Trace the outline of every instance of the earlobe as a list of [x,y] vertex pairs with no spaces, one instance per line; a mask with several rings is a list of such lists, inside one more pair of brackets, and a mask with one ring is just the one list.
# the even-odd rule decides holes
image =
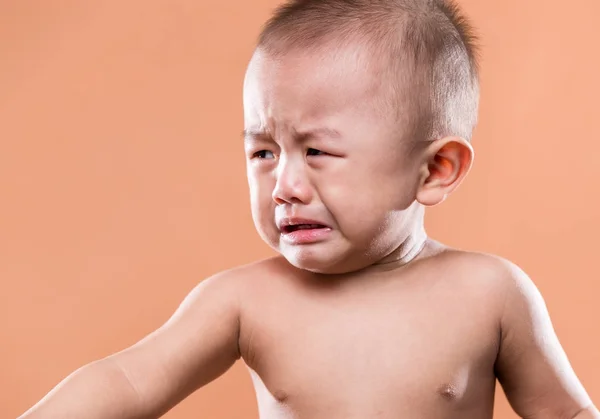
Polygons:
[[449,194],[457,188],[465,177],[470,169],[472,164],[474,152],[469,142],[459,137],[447,137],[435,141],[430,145],[426,151],[425,158],[421,172],[422,172],[421,183],[416,197],[417,201],[426,206],[433,206],[439,204],[445,200]]

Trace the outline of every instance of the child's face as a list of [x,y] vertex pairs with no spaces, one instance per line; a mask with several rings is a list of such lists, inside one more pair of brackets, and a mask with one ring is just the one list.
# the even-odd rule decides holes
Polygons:
[[[253,58],[247,72],[244,89],[245,148],[253,218],[258,232],[265,241],[297,267],[317,272],[338,273],[359,269],[381,260],[406,240],[418,209],[415,197],[418,185],[420,157],[410,152],[397,121],[383,114],[375,101],[382,92],[381,80],[368,71],[357,60],[356,50],[349,49],[336,54],[310,55],[306,53],[289,53],[283,59],[275,60],[258,51]],[[279,225],[287,216],[312,220],[328,228],[309,229],[290,234],[291,227],[281,229]]]

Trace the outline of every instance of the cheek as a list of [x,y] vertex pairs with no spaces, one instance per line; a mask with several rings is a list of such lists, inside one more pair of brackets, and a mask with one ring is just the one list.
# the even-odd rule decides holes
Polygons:
[[321,186],[330,194],[335,195],[349,203],[357,204],[357,200],[365,199],[387,194],[390,190],[395,189],[394,185],[398,185],[398,179],[401,175],[397,169],[396,165],[390,164],[389,159],[379,159],[368,156],[350,159],[341,167],[325,174],[326,181]]
[[350,237],[365,229],[369,230],[373,229],[373,224],[377,224],[379,219],[385,216],[387,206],[383,196],[380,183],[372,183],[365,174],[354,171],[349,171],[345,175],[334,178],[328,177],[326,182],[321,182],[319,186],[318,195],[340,229]]
[[400,165],[383,158],[370,162],[365,160],[354,162],[349,161],[346,169],[329,175],[326,182],[320,182],[319,194],[324,203],[341,225],[352,229],[360,229],[362,225],[367,228],[371,228],[389,216],[390,212],[407,208],[414,200],[415,189],[412,175],[408,169],[403,169]]
[[249,171],[248,174],[248,181],[252,214],[256,223],[262,224],[267,220],[272,220],[273,218],[275,204],[272,198],[272,194],[274,186],[274,182],[268,176],[262,175],[258,175]]

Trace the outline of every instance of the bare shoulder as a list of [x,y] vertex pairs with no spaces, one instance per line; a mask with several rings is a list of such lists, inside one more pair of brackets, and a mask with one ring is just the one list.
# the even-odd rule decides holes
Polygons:
[[198,288],[208,287],[218,289],[225,291],[233,292],[240,287],[244,287],[244,284],[258,280],[262,276],[266,275],[275,263],[274,259],[265,259],[233,267],[211,274],[200,281],[195,287]]
[[145,413],[144,417],[158,417],[192,392],[220,376],[240,357],[239,342],[243,313],[249,302],[255,303],[255,298],[246,291],[257,288],[257,281],[268,275],[272,262],[263,261],[222,271],[199,281],[185,297],[173,314],[163,325],[133,345],[109,357],[122,371],[138,394]]
[[219,272],[212,275],[203,280],[199,285],[204,283],[208,286],[220,287],[226,289],[233,290],[250,286],[255,286],[273,276],[290,270],[289,266],[282,257],[278,256],[270,258],[264,259],[230,268]]
[[486,281],[490,281],[501,287],[517,288],[521,288],[531,282],[522,268],[512,261],[497,255],[483,252],[468,251],[450,248],[445,248],[435,256],[439,259],[439,263],[458,270],[464,272],[472,273],[475,278]]
[[536,286],[524,270],[512,261],[500,256],[484,252],[468,251],[449,248],[445,248],[433,257],[440,269],[451,272],[464,281],[463,285],[474,289],[483,288],[490,291],[489,296],[503,305],[509,300],[519,299],[528,300],[540,300],[540,296]]
[[493,317],[498,320],[499,330],[499,343],[494,366],[494,371],[511,405],[519,417],[535,418],[540,417],[598,417],[598,413],[573,370],[554,330],[544,299],[531,278],[514,262],[498,256],[484,253],[444,250],[436,256],[446,267],[451,265],[455,268],[452,273],[466,272],[467,281],[475,288],[483,286],[492,291],[489,295],[495,305]]
[[253,290],[259,287],[259,283],[268,275],[272,261],[264,260],[245,265],[242,265],[221,271],[208,276],[198,282],[185,296],[173,314],[159,330],[159,332],[166,331],[186,334],[189,330],[206,321],[199,319],[216,318],[226,320],[232,325],[239,325],[244,306],[252,302],[253,298]]
[[242,298],[247,301],[254,293],[270,283],[272,284],[271,278],[282,275],[291,269],[280,256],[256,261],[251,263],[234,267],[215,273],[200,281],[189,294],[185,300],[194,301],[198,295],[211,294],[213,297],[225,299],[229,301],[238,301]]

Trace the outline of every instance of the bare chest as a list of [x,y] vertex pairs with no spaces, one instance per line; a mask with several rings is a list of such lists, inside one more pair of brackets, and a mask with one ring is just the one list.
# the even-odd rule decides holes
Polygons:
[[295,417],[299,418],[406,417],[422,418],[486,417],[491,414],[495,381],[493,370],[497,346],[495,325],[482,302],[467,296],[464,300],[441,293],[433,293],[393,298],[384,294],[359,295],[354,298],[302,298],[263,305],[256,314],[257,322],[252,321],[241,345],[245,360],[251,370],[262,418]]

